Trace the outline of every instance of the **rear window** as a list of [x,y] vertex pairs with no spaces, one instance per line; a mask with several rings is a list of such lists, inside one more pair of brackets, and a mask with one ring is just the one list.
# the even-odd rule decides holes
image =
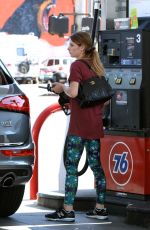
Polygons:
[[5,66],[2,62],[1,60],[0,63],[0,85],[4,85],[11,84],[13,83],[13,79]]

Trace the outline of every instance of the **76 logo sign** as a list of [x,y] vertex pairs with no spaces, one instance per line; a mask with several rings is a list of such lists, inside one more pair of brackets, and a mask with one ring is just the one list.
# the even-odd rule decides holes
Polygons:
[[128,164],[128,160],[127,158],[128,152],[124,152],[121,154],[114,154],[113,160],[115,163],[113,171],[113,173],[119,173],[123,174],[127,173],[129,162]]
[[118,185],[122,186],[126,185],[129,181],[131,177],[133,169],[133,161],[131,152],[128,146],[123,142],[118,142],[114,144],[110,152],[109,157],[109,168],[110,174],[114,182]]

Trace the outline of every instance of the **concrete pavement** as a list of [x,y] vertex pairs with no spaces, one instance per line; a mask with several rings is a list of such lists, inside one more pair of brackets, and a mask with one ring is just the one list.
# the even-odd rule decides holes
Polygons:
[[52,221],[47,221],[44,216],[46,213],[52,211],[47,208],[37,205],[37,201],[25,200],[22,203],[22,204],[16,213],[10,217],[5,219],[5,218],[0,219],[0,230],[19,230],[44,230],[49,229],[53,230],[57,229],[62,230],[113,230],[144,230],[145,228],[140,227],[132,225],[128,225],[125,221],[124,217],[113,216],[109,216],[109,220],[102,221],[91,219],[86,217],[84,212],[76,212],[76,221],[73,223],[68,223]]

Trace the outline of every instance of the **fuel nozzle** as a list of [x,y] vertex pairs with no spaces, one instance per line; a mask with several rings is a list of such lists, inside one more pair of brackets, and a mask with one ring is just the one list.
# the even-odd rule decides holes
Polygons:
[[48,83],[47,86],[47,91],[51,91],[51,87],[52,89],[51,84],[52,83]]
[[47,85],[48,86],[37,86],[40,88],[47,89],[48,92],[51,92],[52,85],[53,84],[49,82]]

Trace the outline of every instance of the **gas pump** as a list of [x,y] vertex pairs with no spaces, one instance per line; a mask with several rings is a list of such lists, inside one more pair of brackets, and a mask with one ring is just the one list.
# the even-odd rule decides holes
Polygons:
[[142,199],[146,200],[150,198],[150,182],[149,178],[150,160],[150,80],[150,31],[146,30],[134,29],[136,30],[124,30],[102,31],[99,32],[99,52],[106,71],[106,77],[114,90],[115,94],[109,105],[109,113],[105,119],[107,119],[105,132],[105,136],[101,141],[101,161],[106,174],[107,188],[107,194],[110,195],[121,196],[129,198],[133,197],[138,199]]

